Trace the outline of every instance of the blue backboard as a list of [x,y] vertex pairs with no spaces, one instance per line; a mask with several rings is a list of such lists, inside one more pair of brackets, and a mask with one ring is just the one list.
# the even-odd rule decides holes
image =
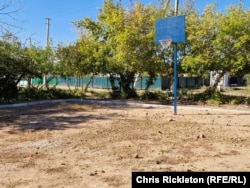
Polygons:
[[172,17],[155,20],[155,41],[156,45],[160,44],[160,40],[163,40],[170,39],[175,43],[180,43],[185,41],[185,16],[176,16]]

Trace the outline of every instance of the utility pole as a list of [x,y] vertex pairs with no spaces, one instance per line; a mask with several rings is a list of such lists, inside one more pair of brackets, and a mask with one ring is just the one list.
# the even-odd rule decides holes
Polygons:
[[50,24],[50,20],[52,19],[48,18],[44,18],[46,19],[46,26],[47,24],[46,33],[46,47],[50,46],[49,45],[49,34]]
[[[46,48],[50,47],[49,46],[49,36],[50,22],[51,19],[49,18],[45,18],[46,20],[46,27],[47,25],[46,30]],[[47,80],[47,76],[45,73],[43,76],[43,87],[47,88],[47,82],[46,84]]]

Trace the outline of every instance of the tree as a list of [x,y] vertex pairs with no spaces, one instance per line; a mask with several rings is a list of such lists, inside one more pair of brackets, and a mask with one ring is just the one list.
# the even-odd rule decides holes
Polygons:
[[162,70],[159,65],[155,55],[154,36],[154,21],[158,14],[156,14],[156,9],[151,5],[145,6],[138,1],[129,10],[122,7],[120,1],[116,4],[111,0],[105,0],[103,6],[103,8],[101,9],[96,22],[86,18],[77,22],[76,21],[76,26],[85,32],[87,31],[96,40],[96,44],[101,45],[98,57],[99,62],[103,62],[105,69],[102,69],[102,73],[109,74],[110,76],[110,80],[113,81],[114,79],[113,75],[119,75],[121,91],[129,97],[135,95],[135,89],[132,87],[135,80],[135,75],[140,75],[143,73],[148,73],[151,78],[155,77],[157,72]]
[[[59,45],[57,51],[57,55],[58,61],[57,66],[58,74],[61,76],[68,78],[71,76],[75,76],[76,78],[76,88],[78,88],[81,78],[86,75],[90,75],[90,79],[88,83],[87,83],[85,87],[85,91],[86,91],[94,75],[102,71],[104,64],[103,66],[103,61],[100,61],[100,54],[102,54],[102,51],[101,44],[96,44],[97,41],[93,40],[91,36],[81,35],[81,36],[77,41],[76,43],[65,46]],[[82,85],[82,90],[83,88],[83,83]]]
[[237,6],[232,6],[228,7],[227,12],[223,14],[218,12],[216,12],[214,3],[205,8],[205,9],[201,17],[197,12],[193,12],[187,16],[187,46],[188,52],[181,65],[184,71],[201,76],[205,75],[209,71],[215,71],[219,73],[212,88],[216,88],[220,80],[226,72],[230,72],[232,74],[238,74],[245,71],[244,69],[249,66],[249,38],[250,32],[249,21],[249,12],[244,11],[241,4]]
[[210,68],[210,64],[214,62],[212,54],[214,53],[214,49],[212,45],[212,40],[214,40],[216,29],[215,22],[216,24],[216,18],[217,14],[215,12],[214,5],[208,5],[205,9],[201,17],[199,17],[198,12],[194,10],[194,11],[190,12],[186,17],[186,27],[187,39],[186,46],[187,44],[186,50],[186,54],[181,65],[183,70],[188,73],[192,75],[203,76]]
[[[126,65],[126,68],[124,72],[131,72],[133,75],[130,77],[134,78],[135,74],[140,77],[142,73],[146,73],[149,76],[147,84],[147,88],[149,88],[157,74],[162,72],[164,69],[164,65],[155,54],[154,29],[154,23],[157,16],[157,10],[151,5],[146,6],[138,2],[136,3],[126,15],[126,25],[124,26],[125,30],[120,36],[117,42],[119,45],[118,49],[118,53],[120,57],[119,61]],[[119,44],[118,41],[122,41]],[[128,86],[131,84],[129,82]],[[134,80],[133,78],[132,84]]]
[[48,84],[50,80],[54,77],[55,71],[54,66],[55,68],[55,55],[54,50],[50,47],[46,47],[44,50],[44,48],[39,46],[35,46],[31,45],[27,52],[32,62],[31,69],[33,73],[33,76],[40,77],[38,78],[43,79],[43,86],[46,88],[48,88]]
[[[76,83],[75,87],[78,88],[79,76],[82,74],[80,70],[81,70],[80,64],[81,60],[81,54],[78,53],[77,45],[75,44],[71,44],[67,46],[65,46],[59,45],[56,51],[56,56],[58,60],[57,64],[56,65],[56,69],[57,75],[61,76],[65,78],[69,81],[69,79],[71,76],[75,76],[76,78]],[[69,83],[68,86],[69,88]]]
[[4,40],[0,40],[0,98],[4,100],[8,99],[17,98],[18,92],[17,85],[21,79],[25,77],[26,75],[30,73],[30,71],[28,68],[31,62],[29,57],[26,52],[26,50],[16,38],[10,35],[7,35],[7,36],[2,39]]
[[218,27],[219,29],[217,33],[214,42],[215,50],[216,52],[217,62],[214,67],[223,72],[230,72],[231,74],[238,75],[242,76],[250,71],[249,67],[250,61],[250,11],[246,12],[243,9],[242,3],[237,6],[229,6],[226,14],[220,14],[218,21]]

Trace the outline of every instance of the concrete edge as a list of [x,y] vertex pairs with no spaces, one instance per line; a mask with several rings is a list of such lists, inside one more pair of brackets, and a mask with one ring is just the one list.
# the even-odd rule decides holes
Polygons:
[[[156,104],[139,102],[121,101],[111,100],[91,99],[60,99],[56,100],[49,100],[37,101],[29,102],[14,104],[8,104],[0,105],[0,109],[9,108],[24,107],[36,105],[48,104],[59,103],[70,102],[74,102],[88,104],[112,105],[133,106],[149,108],[149,107],[154,108],[168,108],[173,109],[173,105]],[[185,106],[179,105],[178,104],[177,109],[187,109],[198,110],[202,110],[209,111],[207,110],[220,111],[239,112],[244,113],[248,113],[250,116],[250,109],[245,109],[247,110],[241,109],[231,109],[216,107],[207,107],[191,105]]]

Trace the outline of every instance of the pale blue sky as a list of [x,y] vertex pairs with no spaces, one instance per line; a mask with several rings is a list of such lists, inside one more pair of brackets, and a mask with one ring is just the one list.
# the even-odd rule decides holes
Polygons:
[[[70,42],[74,42],[77,37],[75,30],[71,22],[74,21],[79,20],[85,17],[90,17],[91,19],[95,19],[98,13],[98,9],[102,7],[103,0],[12,0],[13,4],[18,4],[20,10],[17,14],[18,21],[14,24],[19,26],[14,33],[18,36],[24,40],[25,39],[31,38],[33,43],[43,46],[46,44],[46,18],[51,18],[50,30],[50,34],[49,36],[52,40],[55,47],[58,43],[62,43],[66,44]],[[228,5],[234,4],[238,4],[240,0],[195,0],[195,7],[202,11],[205,6],[214,2],[217,2],[219,10],[223,11]],[[250,9],[250,0],[242,0],[245,9],[248,10]],[[159,0],[139,0],[144,4],[154,3],[156,4]],[[130,6],[131,0],[122,0],[125,6]],[[181,7],[183,4],[183,0],[180,0],[179,6]],[[175,0],[172,0],[171,3],[174,4]],[[133,0],[134,3],[137,0]]]

